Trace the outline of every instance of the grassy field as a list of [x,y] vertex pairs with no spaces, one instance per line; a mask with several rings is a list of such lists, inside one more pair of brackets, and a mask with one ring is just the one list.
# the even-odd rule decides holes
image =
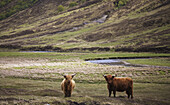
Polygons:
[[[68,105],[66,104],[77,105],[79,104],[84,105],[90,105],[94,104],[103,105],[147,105],[170,105],[170,91],[169,93],[170,85],[170,69],[163,67],[136,67],[114,66],[108,65],[94,64],[84,61],[86,59],[95,59],[99,58],[102,59],[106,58],[125,57],[161,57],[161,56],[165,58],[156,58],[147,60],[151,62],[155,61],[154,65],[165,66],[170,66],[168,65],[160,65],[156,63],[158,62],[164,64],[164,62],[169,62],[168,58],[169,54],[142,53],[78,53],[63,53],[47,52],[49,53],[39,52],[0,52],[0,104],[21,104],[44,105]],[[108,97],[108,92],[106,87],[106,83],[102,75],[104,74],[116,74],[121,77],[131,77],[134,81],[134,99],[128,99],[125,92],[117,92],[116,98],[112,97]],[[72,74],[76,73],[74,79],[76,83],[76,87],[73,92],[72,97],[68,98],[64,98],[64,96],[61,90],[60,84],[63,78],[62,74]]]
[[129,60],[125,60],[128,62],[134,64],[141,64],[148,65],[161,66],[166,66],[170,67],[170,58],[158,58],[154,59],[141,59]]

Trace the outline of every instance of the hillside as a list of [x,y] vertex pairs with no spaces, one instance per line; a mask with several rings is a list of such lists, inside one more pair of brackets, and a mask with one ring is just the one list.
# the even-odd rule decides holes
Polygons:
[[[20,3],[20,5],[27,5],[20,9],[16,10],[5,18],[0,19],[0,47],[3,48],[15,49],[24,50],[36,50],[59,51],[72,51],[81,50],[88,51],[86,50],[95,51],[110,51],[108,50],[114,51],[147,52],[163,52],[170,53],[170,0],[26,0],[25,4]],[[8,2],[0,7],[0,16],[5,13],[8,13],[7,9],[12,8],[13,5],[16,9],[17,2],[23,0],[8,0]]]

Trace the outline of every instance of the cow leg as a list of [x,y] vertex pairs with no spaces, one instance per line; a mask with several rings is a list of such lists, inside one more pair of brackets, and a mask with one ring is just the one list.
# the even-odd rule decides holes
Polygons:
[[128,91],[126,91],[126,94],[128,95],[128,99],[130,96],[130,92]]
[[65,97],[68,97],[67,93],[66,95],[65,93]]
[[65,92],[65,97],[69,97],[67,95],[67,92]]
[[111,90],[109,90],[109,97],[111,97]]
[[132,93],[130,93],[131,95],[131,100],[133,97],[133,85],[130,92]]
[[116,97],[116,90],[113,90],[114,97]]
[[71,97],[71,92],[69,90],[68,95],[68,97]]
[[65,93],[65,97],[71,97],[71,95],[70,91],[67,90]]
[[133,88],[131,88],[127,91],[125,92],[128,94],[128,98],[130,98],[130,95],[132,100],[133,96]]
[[132,100],[133,98],[133,92],[132,88],[130,92],[131,98]]

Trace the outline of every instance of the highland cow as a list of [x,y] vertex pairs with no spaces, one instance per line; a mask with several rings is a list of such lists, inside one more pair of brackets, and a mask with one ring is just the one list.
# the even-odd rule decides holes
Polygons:
[[116,91],[121,92],[126,91],[127,96],[128,94],[128,99],[131,95],[131,100],[133,97],[133,80],[131,78],[125,77],[117,77],[110,75],[106,75],[108,76],[104,75],[104,77],[107,82],[107,86],[109,93],[109,98],[111,95],[112,90],[115,98],[116,96]]
[[61,88],[64,93],[65,97],[71,97],[72,92],[75,86],[75,80],[74,82],[73,77],[76,75],[74,74],[72,75],[63,75],[64,77],[64,79],[61,83]]

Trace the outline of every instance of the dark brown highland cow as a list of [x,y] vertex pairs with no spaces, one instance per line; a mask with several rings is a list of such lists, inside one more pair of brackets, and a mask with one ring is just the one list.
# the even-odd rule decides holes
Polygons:
[[75,86],[75,80],[74,82],[73,77],[76,75],[74,74],[72,75],[63,75],[64,77],[64,79],[61,83],[61,89],[63,90],[65,97],[71,97],[72,92]]
[[106,75],[108,76],[104,75],[105,80],[107,81],[107,85],[109,92],[109,98],[111,95],[112,90],[115,98],[116,96],[116,91],[121,92],[126,91],[127,96],[128,94],[128,99],[131,95],[131,100],[133,97],[133,80],[131,78],[125,77],[117,77],[110,75]]

